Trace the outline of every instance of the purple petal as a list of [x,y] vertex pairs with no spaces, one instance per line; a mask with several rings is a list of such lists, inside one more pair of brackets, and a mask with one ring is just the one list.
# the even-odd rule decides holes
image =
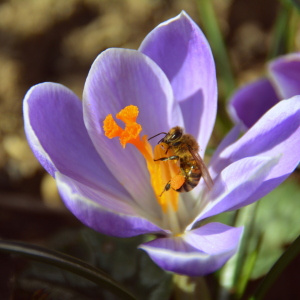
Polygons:
[[217,106],[217,87],[215,70],[215,66],[210,47],[204,35],[195,22],[183,11],[180,15],[161,24],[148,34],[141,45],[139,50],[154,60],[166,74],[172,85],[175,97],[179,101],[183,113],[186,131],[197,138],[201,147],[204,152],[209,139],[214,125]]
[[240,89],[235,93],[230,101],[228,109],[231,116],[235,123],[239,123],[241,121],[247,129],[251,127],[262,115],[277,103],[279,99],[273,87],[268,79],[262,79],[250,84]]
[[[116,205],[116,202],[113,196],[109,196],[105,199],[101,198],[104,195],[97,191],[83,186],[71,179],[59,173],[56,173],[57,183],[60,194],[66,206],[81,222],[97,231],[108,235],[122,237],[129,237],[147,233],[159,233],[164,234],[165,232],[158,227],[147,220],[137,215],[134,215],[134,210],[120,200],[119,203],[122,207],[115,206],[115,209],[106,209],[110,205],[106,203],[112,199]],[[84,195],[88,195],[91,199],[81,194],[84,189]],[[103,207],[100,203],[105,203],[107,207]],[[125,213],[120,213],[120,211],[127,212]]]
[[[218,146],[210,160],[210,164],[213,165],[215,160],[217,160],[221,152],[227,147],[236,141],[240,135],[242,130],[242,124],[238,124],[234,126],[230,131],[224,138]],[[213,173],[213,169],[211,169],[210,172],[210,174],[212,178],[217,177],[215,176],[218,175]]]
[[272,79],[275,85],[282,97],[282,99],[287,99],[293,97],[291,96],[300,95],[300,53],[294,53],[292,54],[286,55],[279,58],[270,63],[269,67],[269,71]]
[[140,248],[146,251],[155,263],[165,270],[190,276],[202,276],[215,271],[224,265],[227,260],[237,251],[240,239],[243,231],[243,227],[235,228],[219,223],[210,223],[208,224],[177,237],[161,238],[142,244]]
[[25,131],[30,145],[35,155],[48,172],[53,176],[55,171],[58,171],[81,183],[99,190],[111,190],[115,191],[125,199],[130,199],[128,194],[111,173],[101,159],[95,149],[86,130],[83,120],[83,116],[82,103],[74,93],[62,85],[53,83],[42,83],[31,88],[26,95],[24,101],[24,113]]
[[233,162],[237,161],[246,157],[259,156],[263,156],[273,158],[280,156],[278,163],[270,172],[256,192],[243,202],[232,208],[235,209],[249,204],[263,197],[286,179],[289,175],[296,167],[300,160],[300,96],[296,96],[290,99],[281,101],[272,108],[235,143],[231,145],[221,152],[218,158],[214,160],[210,167],[216,174],[220,172]]
[[143,134],[153,135],[168,129],[170,125],[182,124],[179,106],[174,100],[171,85],[163,72],[153,61],[143,54],[135,50],[115,49],[108,49],[100,54],[93,64],[87,79],[84,91],[84,120],[90,136],[98,152],[110,170],[129,192],[135,200],[147,209],[157,212],[161,210],[155,198],[144,158],[134,146],[129,144],[123,149],[117,137],[111,140],[104,135],[102,127],[105,117],[109,114],[116,115],[120,110],[129,105],[135,105],[139,107],[140,114],[137,121],[143,126]]
[[213,190],[205,194],[201,200],[201,207],[200,209],[201,213],[197,218],[194,223],[202,219],[227,211],[234,209],[237,207],[255,193],[272,169],[279,161],[279,157],[272,158],[257,156],[255,157],[247,157],[239,160],[231,164],[221,172],[221,174],[215,178]]

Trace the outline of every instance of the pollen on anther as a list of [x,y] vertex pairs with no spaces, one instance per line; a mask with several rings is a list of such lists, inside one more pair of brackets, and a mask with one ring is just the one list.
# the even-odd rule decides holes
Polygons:
[[117,137],[121,135],[123,131],[123,129],[119,126],[118,125],[114,120],[111,114],[110,114],[108,115],[107,115],[103,123],[103,128],[106,136],[111,139],[115,137]]
[[137,139],[139,138],[139,135],[142,129],[142,126],[139,124],[135,122],[132,123],[127,125],[126,125],[125,129],[120,136],[120,142],[124,149],[127,143],[132,143]]
[[116,118],[122,120],[125,124],[129,124],[135,122],[139,113],[138,108],[139,107],[132,105],[128,105],[130,106],[127,106],[119,112],[116,116]]

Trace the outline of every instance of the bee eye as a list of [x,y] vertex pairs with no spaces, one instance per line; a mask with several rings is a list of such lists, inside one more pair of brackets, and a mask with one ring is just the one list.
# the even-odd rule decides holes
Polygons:
[[175,133],[171,135],[169,139],[173,141],[177,140],[178,139],[182,136],[182,132],[178,131],[176,132]]

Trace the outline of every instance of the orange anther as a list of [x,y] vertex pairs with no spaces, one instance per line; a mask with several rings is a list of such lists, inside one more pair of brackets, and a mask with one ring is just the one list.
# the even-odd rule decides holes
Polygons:
[[134,143],[136,139],[139,139],[139,135],[142,129],[141,125],[135,122],[128,125],[127,125],[120,136],[120,142],[124,149],[126,145],[128,143]]
[[119,112],[116,116],[116,118],[122,120],[125,124],[129,124],[135,122],[137,118],[139,111],[138,112],[138,107],[133,105],[128,105],[130,106],[127,106]]
[[111,139],[115,137],[120,136],[120,135],[123,131],[124,130],[120,127],[118,125],[114,120],[111,114],[110,114],[108,115],[107,115],[103,123],[103,128],[106,136]]

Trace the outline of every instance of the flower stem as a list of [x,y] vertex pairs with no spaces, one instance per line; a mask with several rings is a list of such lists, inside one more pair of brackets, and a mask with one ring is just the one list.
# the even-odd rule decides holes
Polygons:
[[211,300],[210,292],[209,291],[205,280],[204,277],[191,277],[183,275],[176,274],[175,273],[173,277],[174,287],[174,299],[177,300],[183,300],[181,299],[190,300]]
[[255,241],[256,246],[254,250],[246,256],[244,263],[244,266],[241,273],[238,278],[236,285],[236,297],[237,299],[241,299],[246,288],[251,275],[255,265],[259,252],[261,248],[263,238],[263,234],[261,234]]
[[239,291],[241,294],[246,286],[247,282],[240,282],[239,278],[242,272],[247,274],[248,279],[250,277],[249,270],[245,270],[245,268],[253,266],[254,262],[245,264],[246,261],[249,262],[246,258],[247,258],[249,245],[249,241],[253,233],[253,228],[255,217],[255,215],[258,203],[257,202],[244,208],[239,210],[234,223],[234,226],[237,227],[244,225],[245,228],[242,240],[240,245],[239,250],[226,264],[221,271],[220,276],[220,290],[218,299],[222,300],[226,300],[230,298],[231,291],[237,288],[239,284]]

